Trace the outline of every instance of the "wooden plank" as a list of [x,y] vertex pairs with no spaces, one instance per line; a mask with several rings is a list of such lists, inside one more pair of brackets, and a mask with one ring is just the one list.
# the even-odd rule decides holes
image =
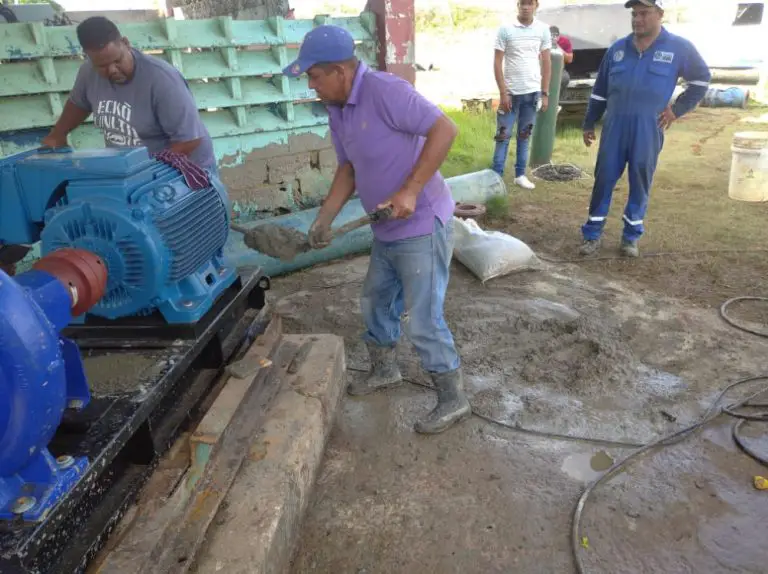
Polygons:
[[167,503],[168,498],[174,493],[188,466],[190,458],[189,433],[183,433],[176,441],[159,463],[156,469],[139,495],[136,504],[130,507],[104,547],[89,565],[85,574],[139,574],[140,570],[131,570],[131,564],[135,563],[136,554],[142,556],[156,544],[158,530],[151,525],[158,522],[158,514]]
[[263,422],[266,411],[279,390],[283,379],[281,366],[284,361],[290,362],[295,354],[295,348],[279,343],[271,351],[267,358],[273,363],[268,367],[259,371],[223,434],[221,440],[213,449],[209,463],[186,505],[183,513],[166,531],[145,565],[147,573],[162,574],[185,574],[189,569],[210,525],[219,509],[222,502],[231,487],[249,449],[250,442]]
[[[175,443],[170,452],[161,462],[140,496],[140,502],[129,510],[105,549],[94,563],[94,567],[86,574],[143,574],[148,571],[144,561],[156,548],[162,539],[164,533],[183,514],[186,503],[193,489],[189,488],[194,468],[196,479],[202,474],[203,466],[198,468],[190,464],[195,456],[192,450],[195,445],[192,439],[193,433],[185,433],[181,439]],[[267,355],[278,343],[282,334],[282,323],[279,316],[273,316],[268,304],[256,316],[252,325],[253,335],[246,335],[244,351],[246,356],[250,353]],[[221,414],[221,407],[216,407],[217,403],[231,401],[227,389],[231,381],[243,382],[223,374],[201,406],[201,412],[206,413],[196,429],[196,434],[212,409]],[[209,419],[207,428],[213,428]],[[238,350],[236,356],[243,352]]]
[[[191,493],[204,472],[215,446],[220,440],[229,425],[245,395],[255,380],[259,369],[255,369],[248,378],[230,376],[224,377],[225,382],[216,399],[210,407],[190,438],[191,464],[185,480],[186,487]],[[267,357],[282,335],[282,324],[279,316],[274,316],[263,334],[258,336],[241,361],[268,361]]]

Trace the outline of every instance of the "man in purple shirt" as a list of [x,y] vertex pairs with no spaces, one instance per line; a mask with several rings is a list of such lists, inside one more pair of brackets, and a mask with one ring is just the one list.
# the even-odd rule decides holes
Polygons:
[[333,143],[338,157],[338,167],[329,192],[308,234],[313,248],[328,245],[331,223],[355,190],[367,212],[390,206],[393,215],[387,220],[373,224],[374,242],[360,305],[367,330],[364,336],[372,364],[366,380],[350,385],[348,392],[355,397],[402,383],[395,350],[403,326],[420,357],[424,369],[429,372],[437,390],[437,407],[414,426],[417,433],[440,433],[472,412],[464,391],[459,357],[443,314],[453,243],[451,220],[455,205],[448,187],[438,170],[458,133],[454,124],[435,106],[418,93],[411,84],[391,74],[371,70],[354,56],[354,40],[346,30],[333,26],[321,26],[306,34],[297,59],[283,71],[292,78],[307,72],[310,86],[327,106]]

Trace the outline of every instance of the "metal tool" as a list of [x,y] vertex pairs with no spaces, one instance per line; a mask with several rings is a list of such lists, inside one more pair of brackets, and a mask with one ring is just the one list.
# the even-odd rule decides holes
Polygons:
[[[300,254],[311,250],[308,236],[299,230],[274,224],[265,223],[252,228],[247,228],[237,224],[231,224],[230,228],[244,235],[244,242],[249,248],[279,259],[290,261]],[[392,209],[388,207],[378,210],[340,226],[331,231],[331,241],[361,227],[388,219],[392,214]]]

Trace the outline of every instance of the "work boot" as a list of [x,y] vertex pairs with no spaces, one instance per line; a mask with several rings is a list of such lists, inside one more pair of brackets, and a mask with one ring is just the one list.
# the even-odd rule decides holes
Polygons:
[[395,387],[402,383],[402,376],[397,364],[395,347],[382,347],[371,343],[367,343],[368,351],[371,365],[369,373],[365,380],[361,381],[354,381],[350,383],[347,389],[348,394],[355,396],[361,396],[369,394],[382,389]]
[[437,394],[437,406],[422,420],[417,422],[414,427],[415,431],[424,434],[436,434],[442,432],[454,424],[470,416],[472,411],[470,404],[463,391],[463,380],[461,368],[456,370],[439,374],[435,373],[431,375]]
[[601,239],[591,240],[587,240],[585,239],[582,244],[579,250],[579,254],[582,256],[591,256],[597,254],[601,246]]
[[626,257],[630,257],[635,258],[639,256],[639,249],[636,241],[631,240],[623,239],[621,243],[620,250],[621,254]]

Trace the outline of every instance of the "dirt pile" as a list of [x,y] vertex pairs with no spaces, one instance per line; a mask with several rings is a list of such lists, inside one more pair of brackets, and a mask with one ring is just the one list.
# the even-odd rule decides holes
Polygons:
[[571,392],[592,394],[603,391],[607,385],[613,389],[627,382],[639,366],[626,339],[620,330],[586,317],[566,322],[549,319],[536,324],[525,318],[520,318],[517,322],[523,332],[545,334],[546,339],[535,347],[526,350],[518,364],[518,371],[523,380],[532,383],[541,383],[559,386]]

